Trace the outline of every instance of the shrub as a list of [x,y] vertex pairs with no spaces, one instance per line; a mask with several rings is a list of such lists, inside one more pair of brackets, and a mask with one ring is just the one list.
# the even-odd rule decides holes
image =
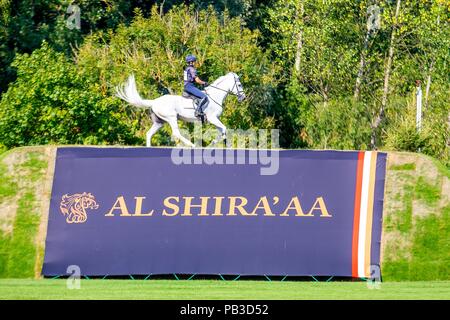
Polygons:
[[117,100],[102,94],[96,86],[95,80],[77,70],[76,66],[61,53],[57,53],[44,42],[41,48],[36,50],[30,55],[26,54],[17,56],[13,64],[17,71],[17,79],[3,96],[0,102],[0,143],[9,148],[17,146],[55,143],[66,144],[75,144],[92,143],[96,144],[125,143],[136,143],[137,139],[133,136],[133,127],[126,123],[126,119],[120,111],[120,106]]
[[404,98],[397,98],[392,104],[392,108],[390,112],[389,122],[386,126],[384,135],[385,143],[385,148],[392,150],[416,152],[422,152],[438,159],[449,165],[450,156],[449,151],[448,141],[450,134],[447,122],[448,112],[440,104],[437,98],[436,103],[424,108],[423,113],[421,130],[419,132],[416,127],[416,112],[415,101],[411,102]]

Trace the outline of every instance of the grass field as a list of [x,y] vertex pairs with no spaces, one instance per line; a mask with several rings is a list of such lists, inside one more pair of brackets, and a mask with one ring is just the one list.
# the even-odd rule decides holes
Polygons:
[[160,300],[173,299],[220,299],[280,300],[348,299],[450,299],[450,281],[402,282],[382,282],[379,289],[369,289],[365,282],[310,282],[288,281],[284,282],[254,281],[246,281],[194,280],[190,281],[182,280],[81,280],[79,289],[68,289],[66,280],[62,279],[28,280],[10,279],[0,279],[0,299],[156,299]]

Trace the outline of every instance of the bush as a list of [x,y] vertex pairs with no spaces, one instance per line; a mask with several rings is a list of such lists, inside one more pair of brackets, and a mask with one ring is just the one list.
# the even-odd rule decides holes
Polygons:
[[385,147],[390,150],[407,151],[414,152],[418,152],[425,146],[427,142],[425,137],[418,132],[416,128],[415,118],[413,119],[407,115],[399,115],[397,119],[394,119],[390,125],[387,129],[385,136]]
[[127,123],[117,100],[102,94],[96,86],[95,80],[80,71],[61,53],[57,53],[44,42],[41,48],[30,54],[18,55],[12,64],[17,70],[17,79],[2,96],[0,103],[0,143],[9,148],[17,146],[55,143],[62,144],[75,144],[92,143],[96,144],[127,143],[134,143],[138,142],[133,133],[133,128]]
[[[147,111],[137,110],[115,97],[115,87],[123,82],[131,73],[135,74],[142,97],[153,99],[165,93],[181,94],[183,84],[182,73],[185,66],[184,58],[189,53],[197,54],[199,75],[210,82],[230,71],[238,73],[249,97],[248,101],[238,105],[236,97],[227,98],[222,119],[229,128],[273,128],[275,124],[269,109],[273,103],[272,92],[275,85],[274,70],[269,63],[265,53],[258,46],[257,41],[259,34],[243,27],[243,22],[238,18],[232,18],[225,12],[219,17],[212,8],[197,12],[192,7],[178,6],[162,16],[155,6],[147,19],[138,9],[130,26],[120,25],[116,30],[100,31],[88,36],[75,54],[75,63],[66,58],[62,53],[57,53],[46,43],[29,55],[18,55],[13,64],[17,71],[17,79],[3,96],[0,105],[0,142],[9,148],[15,146],[52,143],[65,144],[141,144],[151,123]],[[154,143],[166,145],[171,143],[169,134],[170,130],[166,125],[156,136]]]
[[[325,102],[320,98],[302,95],[297,98],[297,111],[295,115],[295,125],[299,128],[297,133],[296,144],[316,149],[361,150],[365,150],[369,147],[371,130],[369,113],[364,103],[354,101],[351,97],[347,98],[337,98]],[[290,103],[290,110],[295,110],[295,106]]]
[[385,143],[385,148],[392,150],[416,152],[421,152],[443,161],[447,166],[450,165],[450,149],[448,145],[450,133],[449,127],[447,123],[448,112],[440,104],[437,98],[436,103],[429,106],[423,110],[422,123],[421,129],[419,132],[416,127],[416,112],[415,101],[408,100],[404,98],[398,98],[393,101],[388,123],[386,127],[384,135]]

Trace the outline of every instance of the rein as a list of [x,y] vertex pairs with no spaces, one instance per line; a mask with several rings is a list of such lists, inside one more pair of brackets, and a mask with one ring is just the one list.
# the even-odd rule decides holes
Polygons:
[[[231,90],[225,90],[216,86],[210,85],[207,87],[211,87],[222,91],[228,93],[232,92],[235,87],[237,86],[237,82],[236,77],[232,77],[234,78],[234,84]],[[205,93],[208,97],[209,98],[217,104],[219,105],[221,104],[217,103],[214,99],[212,99],[205,89]],[[239,96],[240,92],[241,93],[238,89],[238,94],[237,92],[236,96]],[[219,84],[224,81],[225,80],[223,80],[219,82]]]

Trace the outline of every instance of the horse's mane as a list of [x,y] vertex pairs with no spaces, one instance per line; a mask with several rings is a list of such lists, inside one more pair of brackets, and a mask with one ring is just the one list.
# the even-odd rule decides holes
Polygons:
[[225,74],[225,76],[221,76],[218,78],[212,83],[210,84],[216,86],[221,82],[223,81],[226,76]]
[[222,76],[221,76],[212,83],[210,84],[216,86],[224,80],[228,75],[233,74],[232,72],[228,72],[226,75]]

